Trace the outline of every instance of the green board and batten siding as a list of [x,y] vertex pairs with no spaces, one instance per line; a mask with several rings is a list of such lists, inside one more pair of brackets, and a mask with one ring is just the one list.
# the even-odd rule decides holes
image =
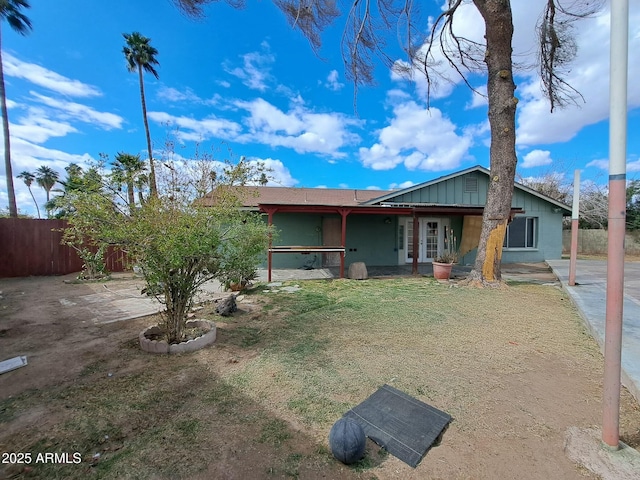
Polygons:
[[[521,216],[537,218],[536,248],[512,248],[503,250],[503,263],[532,262],[539,262],[549,259],[560,259],[562,252],[562,228],[563,210],[558,206],[515,185],[512,203],[512,207],[521,208],[526,212]],[[386,200],[385,203],[418,203],[441,204],[465,206],[485,206],[489,183],[489,177],[484,171],[472,171],[465,174],[449,177],[440,181],[428,182],[422,187],[418,186],[413,190]],[[475,249],[460,259],[467,264],[472,264],[475,260]],[[457,232],[456,221],[452,217],[452,225]]]
[[[467,174],[451,178],[438,183],[428,184],[421,188],[396,196],[391,199],[384,201],[388,203],[422,203],[456,205],[463,205],[484,206],[487,197],[488,179],[487,175],[480,172],[472,172]],[[467,191],[467,178],[472,179],[471,183],[475,183],[477,187],[474,191]]]

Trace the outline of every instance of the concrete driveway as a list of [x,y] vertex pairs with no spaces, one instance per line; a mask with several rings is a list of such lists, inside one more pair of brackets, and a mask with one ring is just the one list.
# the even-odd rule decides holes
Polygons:
[[[569,267],[569,260],[550,260],[547,262],[557,276],[577,307],[595,339],[603,350],[605,333],[606,303],[606,286],[607,262],[596,260],[578,260],[576,268],[576,285],[572,287],[568,285]],[[623,315],[622,368],[622,382],[640,402],[640,262],[625,262],[625,281]]]

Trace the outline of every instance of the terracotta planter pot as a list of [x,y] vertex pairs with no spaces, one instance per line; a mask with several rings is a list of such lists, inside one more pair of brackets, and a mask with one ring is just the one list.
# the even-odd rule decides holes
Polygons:
[[451,273],[453,265],[452,263],[446,263],[432,262],[433,266],[433,270],[434,278],[441,280],[445,280],[450,278]]

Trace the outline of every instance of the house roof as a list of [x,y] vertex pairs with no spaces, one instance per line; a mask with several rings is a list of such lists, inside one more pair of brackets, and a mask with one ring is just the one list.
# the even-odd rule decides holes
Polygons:
[[[336,206],[357,206],[377,197],[387,195],[393,191],[346,189],[305,188],[283,187],[249,186],[251,187],[238,187],[243,207],[256,207],[269,204],[286,205],[313,205]],[[215,202],[215,192],[210,192],[201,200],[202,206],[212,206]]]
[[[252,186],[234,187],[239,195],[244,208],[258,209],[260,205],[273,205],[302,207],[306,206],[347,207],[370,207],[377,208],[393,204],[393,199],[411,192],[461,176],[474,172],[478,172],[489,176],[491,171],[478,165],[403,189],[395,190],[370,190],[282,187]],[[571,213],[570,207],[556,200],[519,183],[514,182],[514,187],[546,201],[560,208],[567,214]],[[409,207],[423,207],[427,208],[444,207],[471,207],[475,208],[479,206],[430,204],[413,203],[403,205]],[[216,199],[216,192],[212,191],[198,201],[203,206],[214,206]]]
[[[436,184],[446,181],[453,178],[475,172],[480,172],[488,176],[490,175],[490,170],[478,165],[472,167],[422,183],[400,190],[392,191],[381,195],[363,203],[366,205],[371,205],[382,204],[396,197]],[[514,181],[514,187],[544,200],[564,210],[570,214],[571,212],[571,207],[524,185]]]

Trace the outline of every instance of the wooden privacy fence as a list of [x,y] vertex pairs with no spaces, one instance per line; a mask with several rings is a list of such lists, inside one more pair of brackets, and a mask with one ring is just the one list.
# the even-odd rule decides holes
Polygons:
[[[63,234],[60,230],[66,228],[67,224],[66,220],[51,220],[12,218],[0,218],[0,277],[13,277],[62,275],[82,271],[83,262],[74,249],[60,243]],[[105,256],[107,270],[113,272],[123,271],[127,265],[125,253],[110,248]]]

